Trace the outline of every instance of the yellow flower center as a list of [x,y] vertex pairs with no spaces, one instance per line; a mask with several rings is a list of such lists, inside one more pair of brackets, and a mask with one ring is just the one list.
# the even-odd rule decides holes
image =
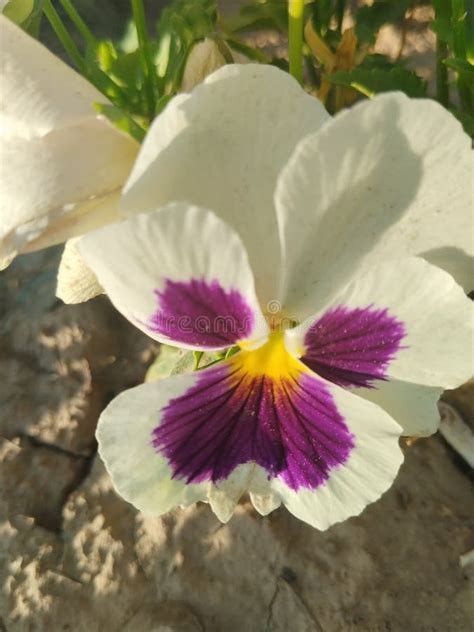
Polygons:
[[231,358],[234,365],[245,372],[248,376],[265,376],[274,379],[278,379],[294,377],[304,371],[305,367],[287,351],[284,340],[284,331],[276,331],[271,333],[267,342],[256,350],[243,350]]

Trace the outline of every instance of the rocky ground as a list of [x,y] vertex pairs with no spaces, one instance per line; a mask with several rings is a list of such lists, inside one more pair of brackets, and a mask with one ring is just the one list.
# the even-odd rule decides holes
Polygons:
[[469,470],[438,435],[406,448],[406,461],[393,488],[361,515],[321,533],[299,522],[283,508],[262,519],[244,499],[230,523],[222,526],[205,504],[173,512],[160,519],[147,519],[116,495],[95,450],[94,430],[100,410],[117,392],[140,382],[157,351],[156,345],[122,319],[103,296],[80,306],[64,306],[53,297],[58,250],[18,258],[0,277],[1,420],[0,425],[0,630],[11,632],[204,632],[358,632],[471,632],[474,615],[474,566],[460,565],[460,557],[473,548],[474,507]]

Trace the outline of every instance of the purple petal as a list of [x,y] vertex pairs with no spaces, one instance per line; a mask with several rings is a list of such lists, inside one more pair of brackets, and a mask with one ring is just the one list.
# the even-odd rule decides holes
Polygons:
[[188,482],[219,481],[226,478],[238,465],[254,462],[266,470],[269,478],[281,477],[294,491],[302,487],[313,489],[324,483],[328,479],[331,470],[346,462],[354,445],[354,441],[326,385],[303,368],[278,379],[267,375],[253,375],[246,372],[239,360],[239,353],[232,362],[227,362],[197,374],[197,383],[181,396],[170,401],[163,411],[162,421],[153,434],[153,446],[167,457],[175,478],[184,479]]
[[387,368],[396,355],[406,334],[406,329],[403,323],[389,314],[387,309],[377,309],[371,306],[364,308],[349,308],[342,305],[326,311],[307,331],[304,340],[306,351],[301,360],[317,374],[332,382],[344,387],[373,387],[374,381],[386,379]]
[[204,348],[221,348],[230,346],[249,336],[254,326],[255,316],[253,311],[239,291],[235,289],[224,290],[217,280],[208,282],[202,279],[194,279],[184,282],[178,282],[167,279],[163,290],[154,290],[159,302],[158,311],[152,316],[148,325],[154,332],[165,336],[176,342]]

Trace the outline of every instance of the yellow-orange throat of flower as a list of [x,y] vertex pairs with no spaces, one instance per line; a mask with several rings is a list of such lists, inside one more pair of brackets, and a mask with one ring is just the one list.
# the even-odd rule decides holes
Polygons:
[[286,378],[294,378],[303,372],[309,372],[309,370],[297,359],[290,354],[286,348],[284,338],[284,332],[279,331],[271,333],[267,342],[260,347],[254,350],[244,350],[232,357],[231,360],[235,367],[241,370],[250,377],[265,376],[272,379],[279,380]]

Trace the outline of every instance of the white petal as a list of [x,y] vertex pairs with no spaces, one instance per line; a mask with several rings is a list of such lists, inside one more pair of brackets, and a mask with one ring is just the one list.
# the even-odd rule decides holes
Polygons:
[[221,522],[225,523],[229,521],[233,514],[236,506],[240,499],[248,490],[251,484],[252,476],[256,466],[253,464],[244,464],[237,467],[225,480],[211,485],[208,496],[209,502],[214,513]]
[[[403,457],[397,443],[401,428],[379,407],[340,388],[318,379],[302,367],[302,372],[282,386],[259,383],[245,383],[233,360],[229,360],[205,370],[182,376],[172,377],[127,391],[114,400],[101,417],[98,431],[99,449],[119,493],[145,513],[158,514],[191,501],[208,499],[217,516],[224,522],[229,519],[241,495],[247,490],[258,510],[266,514],[277,506],[280,500],[298,517],[319,528],[325,528],[333,523],[360,512],[366,504],[378,498],[394,479]],[[274,393],[279,393],[282,399],[275,406]]]
[[378,406],[334,385],[326,384],[329,388],[336,405],[354,439],[355,444],[346,462],[330,472],[326,482],[313,490],[301,488],[296,491],[292,490],[281,479],[274,479],[271,484],[272,490],[278,494],[282,502],[293,515],[320,530],[324,530],[336,523],[358,514],[369,504],[378,499],[391,485],[403,460],[403,455],[397,442],[402,429]]
[[1,120],[2,130],[19,137],[28,138],[45,134],[60,126],[65,126],[90,115],[92,103],[97,101],[104,102],[106,98],[91,84],[54,55],[45,47],[4,16],[0,16],[0,43],[2,70],[2,95],[9,96],[2,103]]
[[226,65],[211,75],[189,95],[182,95],[172,100],[165,110],[154,122],[146,138],[125,190],[123,208],[130,213],[149,211],[171,200],[184,200],[212,210],[237,229],[248,251],[251,264],[256,275],[257,289],[262,305],[275,298],[279,272],[279,240],[273,198],[277,176],[301,138],[318,129],[328,116],[323,107],[315,98],[308,96],[288,74],[269,65]]
[[228,347],[243,339],[257,340],[267,335],[268,330],[256,297],[253,278],[242,243],[234,231],[211,212],[182,203],[174,203],[156,211],[135,216],[126,221],[105,227],[85,236],[78,244],[80,252],[119,311],[138,327],[157,340],[192,349],[219,349]]
[[271,482],[267,472],[261,467],[256,464],[252,464],[252,476],[249,477],[247,489],[252,504],[256,510],[260,515],[265,516],[271,513],[281,505],[281,500],[278,494],[273,491],[271,486]]
[[97,437],[100,455],[104,462],[117,491],[123,498],[148,515],[158,516],[179,505],[186,506],[199,500],[206,500],[209,484],[187,484],[183,481],[174,479],[167,461],[152,445],[153,431],[159,421],[159,411],[169,400],[178,395],[195,381],[192,375],[142,385],[123,392],[111,402],[101,415],[97,430]]
[[281,505],[281,500],[277,494],[271,492],[267,494],[258,494],[250,493],[250,499],[253,505],[256,510],[260,515],[265,516],[269,514],[276,509]]
[[116,198],[131,167],[136,151],[135,143],[119,133],[107,122],[98,118],[91,117],[68,127],[55,130],[35,139],[11,138],[1,140],[2,166],[0,181],[1,202],[0,213],[2,227],[0,235],[1,258],[55,244],[66,238],[83,234],[87,229],[87,225],[95,220],[94,214],[103,204],[108,208]]
[[56,296],[61,299],[64,303],[73,304],[84,302],[95,297],[104,292],[104,290],[98,282],[96,276],[86,263],[77,248],[77,243],[81,238],[72,238],[66,242],[65,246],[58,270]]
[[123,498],[148,515],[158,516],[177,506],[185,506],[200,500],[209,502],[213,511],[221,522],[226,522],[230,519],[241,496],[249,491],[257,510],[265,515],[280,505],[280,501],[270,489],[267,473],[254,463],[240,465],[224,480],[217,483],[186,483],[183,479],[173,478],[171,468],[166,460],[153,445],[153,432],[159,425],[163,410],[173,401],[195,384],[199,373],[193,373],[139,386],[122,393],[112,401],[101,415],[97,431],[99,451],[117,491]]
[[2,158],[2,168],[0,176],[0,259],[6,264],[16,253],[57,243],[62,239],[81,234],[84,230],[81,220],[86,217],[91,199],[107,203],[108,196],[120,190],[130,171],[138,150],[138,143],[115,128],[94,110],[93,103],[107,101],[95,88],[6,18],[0,15],[0,51],[2,80],[0,99],[0,147]]
[[[67,240],[70,235],[79,235],[120,220],[119,207],[120,192],[93,199],[84,203],[71,205],[65,214],[60,213],[38,217],[18,227],[16,231],[10,235],[4,241],[5,251],[9,249],[9,254],[0,260],[0,269],[6,266],[16,253],[12,248],[22,244],[21,252],[26,253],[36,251]],[[3,252],[0,243],[0,253]]]
[[403,435],[414,437],[426,437],[436,432],[440,426],[440,421],[437,403],[444,389],[405,382],[398,380],[378,381],[375,388],[364,388],[353,390],[354,393],[378,405],[393,417],[403,429]]
[[[361,310],[369,314],[386,312],[387,321],[395,320],[395,333],[403,332],[399,344],[379,366],[376,358],[373,362],[373,379],[393,378],[422,385],[454,389],[472,376],[473,304],[465,295],[463,290],[449,274],[421,259],[412,257],[400,260],[388,261],[352,282],[321,312],[287,333],[288,344],[292,351],[303,358],[304,362],[317,371],[318,360],[314,357],[314,362],[305,360],[305,356],[315,356],[311,339],[317,347],[317,330],[322,317],[339,309],[346,310],[349,318],[351,310]],[[358,361],[353,352],[354,339],[359,332],[355,331],[345,336],[346,349],[341,349],[336,354],[345,361],[350,355],[351,363]],[[391,332],[387,329],[378,342],[378,350],[386,343],[391,343]],[[342,368],[338,358],[332,351],[330,361],[332,367]],[[364,316],[362,324],[366,328],[370,326],[368,316]],[[363,348],[360,352],[360,361],[367,360],[364,356]],[[368,332],[360,330],[360,337]],[[334,329],[335,337],[341,333]],[[358,371],[354,363],[353,370]]]
[[276,197],[284,253],[283,266],[285,277],[282,290],[283,302],[292,317],[303,318],[323,305],[346,283],[362,270],[387,258],[416,254],[445,267],[468,290],[473,288],[472,266],[472,154],[470,140],[457,120],[440,105],[430,100],[412,100],[399,93],[389,93],[363,102],[337,116],[317,133],[301,142],[278,181]]

